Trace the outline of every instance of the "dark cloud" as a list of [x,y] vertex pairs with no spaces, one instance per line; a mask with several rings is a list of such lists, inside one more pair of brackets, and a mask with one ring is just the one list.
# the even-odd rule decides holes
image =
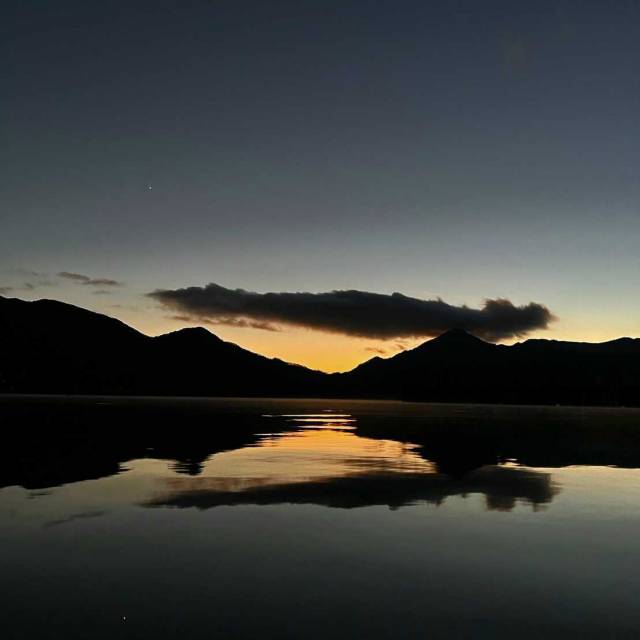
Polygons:
[[0,295],[3,295],[7,293],[10,293],[14,288],[10,286],[4,286],[0,287]]
[[81,274],[63,271],[56,274],[61,278],[67,279],[79,282],[81,283],[89,281],[90,279],[88,276]]
[[61,278],[70,280],[79,284],[95,286],[122,286],[121,282],[112,279],[104,278],[92,278],[86,275],[77,273],[63,271],[56,274]]
[[366,346],[365,351],[373,353],[380,355],[386,355],[387,351],[385,349],[374,347],[367,347]]
[[209,321],[209,324],[229,326],[243,328],[251,328],[274,332],[278,332],[281,330],[276,326],[267,321],[251,320],[242,318],[224,317]]
[[52,287],[56,286],[56,283],[50,281],[46,281],[28,282],[24,282],[22,286],[17,288],[30,291],[31,291],[37,288],[42,287]]
[[[31,291],[40,287],[54,287],[57,283],[50,280],[47,273],[20,267],[9,267],[0,269],[4,273],[9,274],[8,277],[14,283],[9,287],[0,287],[0,293],[3,289],[6,291],[10,290],[17,291]],[[21,280],[23,284],[18,284],[16,280]]]
[[554,318],[547,307],[537,303],[517,306],[507,299],[486,300],[480,309],[451,305],[440,299],[425,300],[394,293],[390,295],[353,290],[342,290],[323,293],[257,293],[239,289],[230,289],[212,283],[202,287],[190,287],[172,290],[158,290],[147,294],[165,306],[191,317],[221,323],[255,322],[284,324],[366,338],[386,339],[434,336],[452,328],[464,329],[482,337],[495,340],[524,335],[534,330],[546,328]]
[[95,295],[112,295],[113,292],[112,291],[104,290],[96,290],[92,292],[94,296]]

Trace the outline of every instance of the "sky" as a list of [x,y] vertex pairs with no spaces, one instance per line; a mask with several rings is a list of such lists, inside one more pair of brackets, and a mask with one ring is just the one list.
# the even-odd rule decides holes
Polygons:
[[[0,294],[27,299],[54,298],[112,315],[151,335],[202,324],[219,336],[257,352],[329,371],[346,370],[375,355],[390,355],[419,343],[442,328],[441,307],[490,338],[508,342],[529,337],[600,341],[625,335],[640,336],[640,4],[636,1],[357,1],[116,1],[112,2],[9,0],[2,3],[0,29],[3,88],[0,104]],[[493,325],[485,301],[509,301],[507,312],[520,318],[509,331]],[[349,323],[331,291],[349,293]],[[531,324],[522,314],[549,312]]]

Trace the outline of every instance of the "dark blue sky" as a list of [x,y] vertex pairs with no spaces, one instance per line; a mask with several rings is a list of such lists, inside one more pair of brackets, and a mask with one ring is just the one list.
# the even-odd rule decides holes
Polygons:
[[[548,305],[559,319],[545,335],[590,340],[640,332],[640,302],[637,295],[640,266],[640,4],[634,1],[598,2],[303,2],[28,2],[3,2],[1,49],[4,70],[2,99],[0,283],[22,297],[56,297],[117,314],[148,332],[175,326],[143,293],[211,282],[258,291],[326,291],[341,288],[410,295],[478,306],[484,298],[506,297],[521,305],[532,300]],[[63,270],[124,281],[118,292],[99,296],[53,276]],[[255,347],[274,339],[286,356],[286,335],[274,338],[252,329],[227,328],[219,334]],[[57,287],[21,288],[38,280]]]

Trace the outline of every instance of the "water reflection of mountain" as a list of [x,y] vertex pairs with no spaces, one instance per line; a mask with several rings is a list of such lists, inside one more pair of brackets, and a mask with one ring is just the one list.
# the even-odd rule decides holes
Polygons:
[[[640,429],[637,412],[586,410],[420,406],[391,403],[354,405],[351,410],[356,422],[347,426],[356,437],[417,445],[411,449],[434,464],[430,471],[407,469],[392,471],[367,459],[359,469],[353,460],[349,471],[290,481],[284,478],[232,487],[229,479],[200,476],[206,461],[216,454],[262,443],[265,431],[275,434],[310,428],[308,421],[297,421],[286,415],[263,418],[266,408],[258,402],[161,399],[69,398],[29,399],[1,398],[0,405],[5,437],[4,458],[0,467],[0,487],[16,484],[32,490],[120,473],[128,461],[143,458],[167,459],[178,474],[149,505],[208,507],[236,504],[310,503],[342,508],[383,504],[393,508],[418,502],[439,503],[448,496],[480,493],[486,496],[488,508],[510,509],[519,499],[535,506],[551,502],[555,491],[548,474],[515,466],[551,467],[575,464],[640,467]],[[303,409],[301,400],[295,411]]]
[[424,457],[436,463],[440,471],[454,476],[481,466],[512,462],[531,467],[558,467],[578,465],[640,468],[640,411],[625,409],[488,406],[468,405],[464,406],[432,405],[432,415],[422,417],[414,405],[408,405],[405,413],[396,419],[377,414],[364,415],[357,423],[357,434],[371,438],[389,438],[419,444]]
[[4,458],[0,467],[0,486],[19,485],[29,489],[36,489],[109,476],[122,472],[124,463],[134,459],[149,458],[170,460],[175,471],[191,475],[200,473],[204,461],[215,453],[248,445],[257,441],[255,415],[218,410],[213,412],[210,405],[196,401],[158,401],[147,399],[136,400],[109,398],[41,398],[32,399],[8,398],[0,399],[0,411],[4,424]]

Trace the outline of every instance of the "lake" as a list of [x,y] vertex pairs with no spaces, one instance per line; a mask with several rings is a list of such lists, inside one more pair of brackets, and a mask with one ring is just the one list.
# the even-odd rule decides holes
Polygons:
[[83,638],[506,638],[636,638],[640,633],[640,410],[447,405],[325,400],[286,400],[5,397],[0,399],[4,446],[0,482],[0,573],[2,638],[11,639]]

